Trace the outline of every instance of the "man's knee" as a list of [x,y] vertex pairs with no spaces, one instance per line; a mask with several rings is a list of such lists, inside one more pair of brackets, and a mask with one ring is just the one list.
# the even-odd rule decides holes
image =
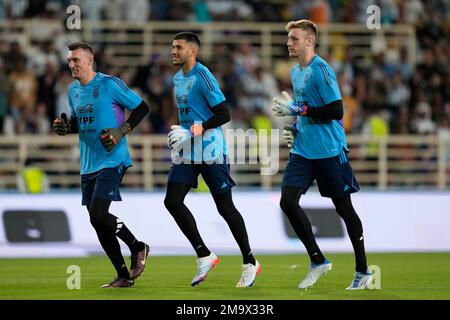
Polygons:
[[283,196],[282,196],[280,200],[280,207],[285,214],[287,215],[298,207],[298,203],[296,203],[296,199],[290,198]]
[[230,203],[217,204],[216,206],[219,213],[223,218],[232,217],[238,215],[240,215],[239,211],[236,208],[232,202]]
[[348,213],[347,214],[354,212],[354,208],[353,208],[350,196],[344,196],[346,197],[336,198],[332,198],[332,201],[335,206],[336,210],[340,215]]
[[174,199],[168,196],[166,196],[164,200],[164,204],[167,210],[172,214],[177,211],[178,208],[183,205],[183,201],[177,200],[179,199]]
[[95,229],[100,228],[105,225],[105,221],[99,217],[100,216],[90,214],[90,222],[91,224]]
[[286,187],[288,188],[283,188],[279,205],[283,212],[287,215],[288,215],[293,212],[296,212],[299,206],[300,197],[304,192],[305,191],[301,188],[296,188]]
[[108,223],[108,215],[109,213],[102,208],[91,206],[89,209],[90,221],[92,225],[95,229],[97,227],[106,226]]

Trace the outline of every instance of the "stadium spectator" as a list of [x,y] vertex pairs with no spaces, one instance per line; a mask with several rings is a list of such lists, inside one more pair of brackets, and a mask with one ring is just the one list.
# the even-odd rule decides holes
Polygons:
[[411,124],[409,116],[410,116],[409,111],[407,108],[400,108],[399,113],[399,115],[397,123],[397,127],[394,127],[392,132],[391,133],[395,134],[406,135],[411,134],[412,130],[411,129]]
[[346,73],[342,73],[338,75],[338,80],[339,88],[341,92],[342,96],[342,100],[344,111],[343,123],[344,127],[346,133],[354,132],[358,130],[361,126],[362,121],[361,116],[360,104],[357,99],[353,96],[351,82],[347,80]]
[[406,23],[415,26],[417,23],[420,17],[423,13],[423,6],[422,1],[418,0],[411,0],[407,1],[401,1],[398,3],[399,7],[399,22],[402,23]]
[[4,133],[3,132],[4,122],[6,116],[11,112],[10,107],[11,96],[13,89],[13,85],[9,79],[5,71],[5,66],[2,59],[0,57],[0,134]]
[[294,1],[292,2],[291,2],[288,10],[289,14],[289,17],[296,20],[307,18],[309,17],[309,13],[311,6],[311,1]]
[[399,61],[396,65],[396,70],[401,73],[403,82],[404,82],[406,86],[411,78],[413,71],[413,67],[409,61],[408,60],[408,54],[407,49],[406,47],[402,47],[400,51],[400,57]]
[[242,129],[247,130],[250,126],[250,122],[251,122],[249,114],[246,110],[240,107],[236,107],[232,112],[232,117],[230,122],[224,125],[224,128],[237,129]]
[[54,88],[55,92],[55,111],[51,118],[53,119],[63,113],[70,114],[70,110],[67,98],[68,86],[72,82],[72,78],[70,72],[63,70],[59,75]]
[[38,102],[44,109],[46,115],[47,113],[47,120],[49,123],[53,120],[55,116],[56,98],[56,84],[58,77],[58,73],[55,69],[55,65],[48,63],[46,67],[43,75],[39,76],[37,80],[38,84]]
[[11,98],[11,104],[13,113],[19,112],[23,109],[27,109],[31,111],[35,110],[37,99],[37,87],[38,85],[36,77],[32,70],[28,69],[26,66],[26,61],[24,57],[20,57],[15,63],[14,67],[10,74],[10,80],[13,85],[13,92]]
[[25,12],[27,9],[29,4],[29,0],[7,0],[3,1],[4,5],[4,9],[6,14],[6,17],[12,19],[17,19],[24,18],[25,16]]
[[432,115],[432,111],[430,106],[427,102],[423,101],[418,103],[414,110],[414,113],[412,121],[412,132],[418,134],[431,134],[436,132],[436,124],[431,120]]
[[310,20],[315,22],[318,25],[323,25],[328,23],[330,19],[330,10],[331,10],[329,6],[328,1],[324,0],[313,0],[309,9],[309,14]]
[[257,66],[254,70],[249,72],[241,78],[241,85],[242,93],[240,101],[240,106],[246,109],[251,113],[265,113],[264,111],[268,109],[267,106],[271,104],[271,98],[278,93],[278,87],[271,73],[264,72],[262,66]]
[[209,12],[215,21],[233,21],[237,20],[242,21],[251,21],[253,13],[251,8],[245,1],[239,0],[224,1],[218,0],[208,0],[208,6]]
[[38,132],[37,124],[35,120],[35,116],[34,112],[27,108],[20,108],[16,116],[17,120],[15,123],[15,132],[19,134],[37,134]]
[[393,128],[397,126],[398,117],[400,108],[405,107],[408,105],[410,97],[410,91],[406,84],[402,80],[402,76],[400,72],[396,72],[392,81],[388,81],[387,84],[389,87],[387,90],[387,100],[386,98],[387,107],[390,112],[390,128]]
[[195,17],[195,21],[200,22],[209,22],[211,21],[211,17],[208,8],[207,1],[203,0],[195,0],[192,5]]
[[24,59],[22,60],[26,60],[26,56],[23,52],[22,46],[16,41],[12,41],[9,46],[8,50],[5,54],[4,52],[3,60],[6,62],[5,67],[7,73],[9,74],[12,70],[17,64],[19,60]]
[[33,71],[38,78],[44,75],[49,70],[47,70],[49,63],[51,66],[51,71],[56,73],[59,69],[60,65],[60,61],[59,56],[53,47],[53,42],[49,40],[46,40],[39,46],[37,50],[29,53],[29,66]]
[[22,193],[37,194],[46,193],[50,191],[50,184],[48,176],[44,170],[37,164],[31,159],[27,159],[24,167],[21,171],[17,173],[16,177],[18,189],[18,191]]
[[234,58],[236,63],[236,71],[239,76],[244,76],[254,71],[256,67],[261,65],[261,61],[260,57],[256,54],[252,45],[248,42],[244,42],[240,44],[235,52]]
[[382,0],[378,2],[380,3],[381,23],[384,24],[391,24],[396,23],[399,19],[399,11],[397,3],[397,1],[393,0]]
[[367,147],[364,153],[365,157],[369,160],[377,160],[379,153],[379,147],[378,138],[386,138],[389,134],[389,122],[390,116],[388,111],[384,109],[376,110],[378,109],[374,109],[369,111],[370,115],[366,119],[362,127],[362,134],[368,137],[374,138],[374,142],[367,143]]
[[80,7],[82,11],[83,16],[87,20],[95,22],[96,21],[100,21],[105,19],[106,17],[105,13],[105,9],[109,1],[107,0],[98,0],[94,1],[90,0],[79,0],[80,2]]
[[34,119],[36,131],[37,134],[44,135],[48,134],[51,132],[50,127],[50,122],[48,117],[46,105],[43,103],[39,103],[37,107],[37,109],[34,116]]
[[[437,131],[438,136],[448,142],[450,141],[450,120],[449,116],[445,115],[446,116],[443,116],[438,124]],[[450,143],[447,143],[445,149],[446,158],[445,159],[446,164],[450,164]]]

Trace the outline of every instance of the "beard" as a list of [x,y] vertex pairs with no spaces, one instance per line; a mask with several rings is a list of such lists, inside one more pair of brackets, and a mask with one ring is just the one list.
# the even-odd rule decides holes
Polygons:
[[185,60],[181,60],[179,57],[175,62],[173,59],[173,65],[177,66],[181,66],[185,64],[184,63],[187,61]]

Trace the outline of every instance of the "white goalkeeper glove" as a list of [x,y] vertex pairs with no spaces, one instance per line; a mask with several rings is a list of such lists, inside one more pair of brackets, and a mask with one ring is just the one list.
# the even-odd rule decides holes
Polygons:
[[287,144],[290,149],[294,143],[295,138],[298,131],[297,130],[294,126],[288,125],[287,125],[283,128],[282,135]]
[[167,142],[170,149],[174,149],[177,150],[181,149],[181,145],[188,140],[190,140],[193,136],[192,132],[188,129],[183,128],[179,125],[171,125],[171,130],[168,135],[168,139]]
[[277,105],[272,108],[272,112],[273,111],[275,116],[287,116],[300,115],[304,115],[306,114],[307,106],[305,105],[298,105],[285,90],[281,93],[283,97],[274,97],[273,100]]

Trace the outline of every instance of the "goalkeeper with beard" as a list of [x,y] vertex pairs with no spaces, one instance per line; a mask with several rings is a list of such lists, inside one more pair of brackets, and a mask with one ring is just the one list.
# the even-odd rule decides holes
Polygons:
[[209,188],[219,213],[227,223],[241,251],[243,258],[242,275],[235,287],[251,287],[261,268],[251,251],[244,221],[241,215],[235,207],[232,198],[231,188],[236,185],[230,176],[230,168],[227,159],[228,151],[221,126],[230,120],[230,114],[225,102],[225,98],[219,87],[215,78],[206,67],[196,60],[200,47],[200,40],[196,34],[189,32],[182,32],[174,36],[172,44],[172,52],[173,64],[181,68],[173,77],[176,101],[180,121],[180,125],[172,125],[168,138],[168,145],[172,149],[173,163],[168,178],[167,190],[164,204],[183,233],[188,239],[196,253],[198,266],[197,272],[191,282],[192,287],[197,285],[205,279],[211,269],[215,267],[219,260],[215,253],[210,251],[203,241],[198,231],[194,217],[184,203],[184,199],[190,189],[197,187],[197,177],[201,174]]

